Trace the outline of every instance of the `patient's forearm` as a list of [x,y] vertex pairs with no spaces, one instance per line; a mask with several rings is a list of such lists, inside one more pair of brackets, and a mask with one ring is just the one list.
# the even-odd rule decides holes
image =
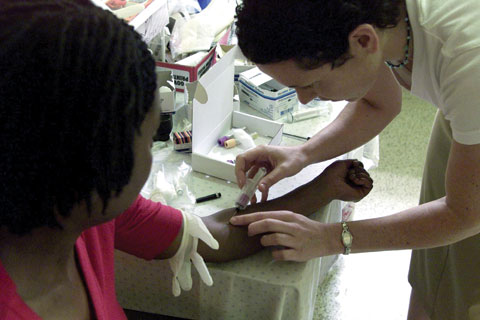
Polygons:
[[[206,261],[213,262],[222,262],[242,258],[258,252],[262,247],[260,243],[260,236],[250,237],[247,234],[247,228],[230,225],[228,221],[236,212],[236,208],[229,208],[203,218],[204,222],[212,234],[220,244],[219,250],[212,250],[201,241],[199,240],[198,251]],[[237,212],[240,214],[262,211],[287,210],[306,215],[310,215],[329,203],[335,198],[335,191],[328,188],[328,184],[321,175],[309,183],[304,185],[281,197],[266,202],[254,204],[249,206],[244,210]]]

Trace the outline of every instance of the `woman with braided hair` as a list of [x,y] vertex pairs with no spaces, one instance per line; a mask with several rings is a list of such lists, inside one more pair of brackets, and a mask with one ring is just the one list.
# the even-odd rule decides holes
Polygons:
[[[189,277],[180,271],[195,252],[187,251],[185,243],[193,242],[192,227],[198,227],[201,235],[197,252],[208,261],[224,261],[244,257],[261,249],[259,237],[248,237],[246,229],[228,225],[227,220],[236,213],[234,209],[226,209],[203,219],[143,198],[138,195],[147,178],[152,162],[151,150],[152,139],[159,125],[160,113],[156,91],[155,65],[146,45],[132,27],[87,1],[71,0],[0,0],[0,191],[0,319],[127,319],[116,299],[114,281],[114,247],[145,259],[168,259],[174,271],[173,294],[179,294],[180,277]],[[371,179],[358,162],[342,161],[333,164],[309,183],[277,199],[247,208],[244,212],[283,209],[310,214],[333,199],[358,200],[367,195],[372,186]],[[205,282],[212,282],[204,265]],[[300,192],[304,200],[301,204],[295,201]]]

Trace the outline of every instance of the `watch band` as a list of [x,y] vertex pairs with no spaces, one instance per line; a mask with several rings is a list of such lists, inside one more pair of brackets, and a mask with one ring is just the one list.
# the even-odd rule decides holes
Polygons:
[[341,224],[342,224],[342,233],[341,235],[342,243],[345,249],[343,254],[346,255],[350,254],[353,241],[353,236],[349,230],[347,223],[343,221]]

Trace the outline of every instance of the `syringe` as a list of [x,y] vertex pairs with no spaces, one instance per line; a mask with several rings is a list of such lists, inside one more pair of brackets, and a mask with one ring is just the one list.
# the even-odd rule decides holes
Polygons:
[[257,189],[258,184],[261,179],[266,175],[267,171],[265,168],[261,167],[258,171],[253,178],[248,178],[245,184],[242,189],[241,193],[238,197],[235,202],[235,207],[241,210],[244,210]]

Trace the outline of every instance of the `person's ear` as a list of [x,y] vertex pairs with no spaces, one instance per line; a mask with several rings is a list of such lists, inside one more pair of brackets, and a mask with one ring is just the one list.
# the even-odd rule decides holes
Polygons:
[[371,54],[375,53],[379,50],[380,44],[380,40],[376,31],[374,27],[370,24],[361,24],[354,29],[349,35],[348,39],[350,48],[350,53],[355,56],[361,53],[367,53]]

